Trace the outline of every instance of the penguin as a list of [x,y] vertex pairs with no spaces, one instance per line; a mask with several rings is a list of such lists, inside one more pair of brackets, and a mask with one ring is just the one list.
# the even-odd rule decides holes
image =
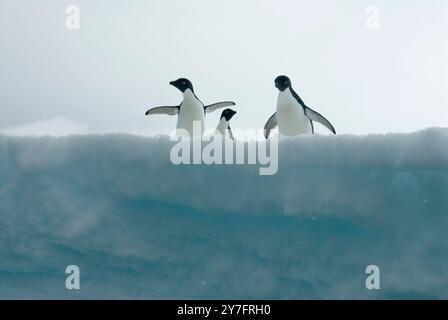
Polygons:
[[[182,135],[183,132],[187,132],[190,137],[198,136],[199,133],[201,137],[204,131],[204,124],[205,114],[212,112],[218,109],[235,105],[235,103],[231,101],[224,101],[205,106],[198,98],[195,93],[191,81],[185,78],[180,78],[172,82],[168,83],[181,91],[183,95],[183,101],[178,106],[162,106],[149,109],[145,114],[147,116],[157,114],[178,115],[176,128],[179,135]],[[193,132],[194,122],[199,122],[201,127],[201,132]]]
[[226,132],[228,132],[228,135],[231,140],[235,140],[231,129],[229,124],[230,120],[237,112],[233,110],[228,108],[229,109],[226,109],[222,112],[220,120],[216,130],[217,133],[222,135],[222,136],[226,137]]
[[275,80],[275,85],[279,92],[277,103],[277,111],[268,120],[264,128],[265,139],[267,139],[271,131],[277,126],[281,135],[292,136],[303,134],[314,134],[314,126],[313,121],[319,122],[332,132],[333,134],[337,134],[333,126],[327,119],[317,112],[308,107],[294,90],[290,79],[284,75],[280,75]]

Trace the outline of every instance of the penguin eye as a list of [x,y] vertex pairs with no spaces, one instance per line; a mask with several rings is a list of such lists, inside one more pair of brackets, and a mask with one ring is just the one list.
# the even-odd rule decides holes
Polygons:
[[183,81],[182,84],[184,86],[187,84],[185,83],[187,82]]
[[287,85],[289,84],[289,81],[285,81],[284,84]]

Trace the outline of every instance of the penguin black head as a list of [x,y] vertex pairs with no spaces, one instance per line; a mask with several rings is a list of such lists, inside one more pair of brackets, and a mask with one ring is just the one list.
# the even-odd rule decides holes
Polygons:
[[286,76],[284,75],[280,75],[282,76],[278,76],[275,80],[275,87],[279,89],[277,90],[283,91],[287,90],[286,89],[291,87],[291,83],[290,79]]
[[189,80],[185,78],[180,78],[178,79],[169,83],[171,85],[172,85],[178,89],[182,92],[184,92],[188,89],[190,89],[193,93],[193,86],[190,80]]
[[237,112],[233,110],[228,108],[223,111],[221,115],[221,119],[224,118],[225,118],[226,121],[230,121],[230,120]]

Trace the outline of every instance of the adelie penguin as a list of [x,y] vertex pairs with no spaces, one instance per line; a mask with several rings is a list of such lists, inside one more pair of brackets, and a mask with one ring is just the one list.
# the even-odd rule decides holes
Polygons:
[[[226,109],[222,112],[221,116],[220,121],[216,129],[216,133],[220,134],[225,137],[229,137],[230,139],[234,140],[234,137],[231,129],[229,124],[231,119],[237,112],[231,109]],[[228,136],[225,134],[228,133]]]
[[[204,124],[205,114],[212,112],[218,109],[235,105],[235,103],[231,101],[220,102],[205,106],[198,98],[195,94],[191,81],[185,78],[180,78],[169,83],[169,84],[175,87],[183,93],[183,101],[178,106],[164,106],[152,108],[147,111],[145,115],[163,114],[172,115],[178,115],[176,128],[179,135],[186,133],[191,137],[203,136],[204,128]],[[194,126],[194,122],[200,124],[200,130],[193,130]]]
[[334,134],[337,134],[333,126],[327,119],[317,112],[308,107],[294,90],[290,80],[287,76],[282,75],[277,77],[275,80],[275,85],[279,92],[277,103],[277,111],[269,119],[264,127],[265,137],[267,139],[271,131],[277,126],[280,134],[288,136],[293,136],[303,134],[314,134],[314,126],[313,121],[319,122],[327,128]]

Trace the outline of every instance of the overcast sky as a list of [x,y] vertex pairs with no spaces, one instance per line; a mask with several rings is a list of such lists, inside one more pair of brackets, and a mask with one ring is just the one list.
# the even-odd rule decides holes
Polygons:
[[[294,87],[308,105],[325,115],[334,125],[339,133],[368,133],[407,132],[433,126],[448,126],[448,39],[448,2],[444,0],[398,0],[390,1],[338,0],[299,1],[259,0],[153,0],[149,1],[87,0],[58,1],[0,0],[0,131],[45,130],[45,125],[56,131],[71,130],[75,132],[129,132],[142,134],[169,133],[176,125],[176,117],[162,116],[145,117],[144,113],[150,106],[179,104],[182,95],[167,83],[179,77],[192,79],[198,97],[207,104],[222,100],[235,100],[238,117],[233,120],[233,128],[262,128],[267,119],[275,110],[277,94],[273,81],[278,74],[290,75]],[[78,5],[81,15],[81,30],[67,30],[65,8],[71,4]],[[375,31],[366,27],[366,7],[376,4],[380,10],[380,29]],[[207,116],[207,127],[216,127],[219,111]],[[317,132],[326,133],[325,128],[319,127]]]

